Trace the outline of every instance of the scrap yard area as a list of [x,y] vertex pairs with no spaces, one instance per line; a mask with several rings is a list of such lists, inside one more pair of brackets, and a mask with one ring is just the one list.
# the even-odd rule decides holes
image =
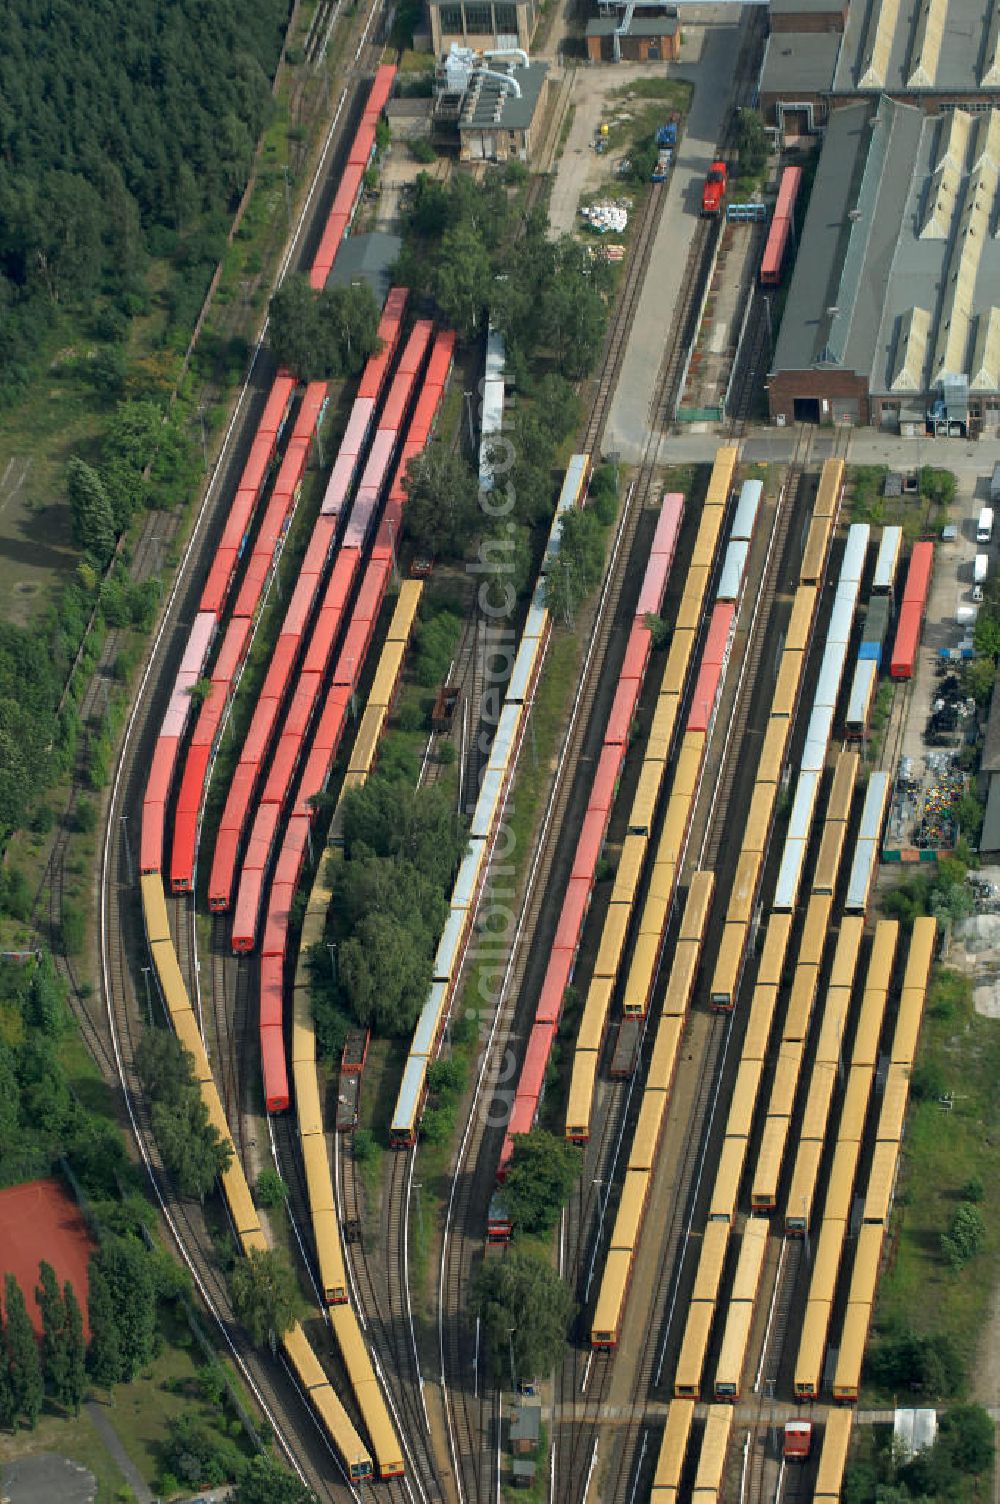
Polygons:
[[[295,296],[272,304],[191,512],[171,522],[177,561],[140,652],[106,782],[91,801],[76,770],[66,811],[95,804],[96,911],[84,954],[60,951],[66,835],[57,830],[39,894],[64,993],[142,1174],[156,1235],[185,1268],[186,1317],[242,1417],[242,1446],[288,1474],[289,1502],[389,1500],[421,1504],[876,1504],[876,1499],[996,1500],[996,1174],[987,1156],[1000,1124],[980,1078],[997,1058],[995,960],[1000,953],[1000,569],[1000,316],[991,301],[1000,177],[998,68],[971,77],[945,22],[966,0],[945,0],[920,20],[872,0],[826,6],[428,1],[414,10],[318,5],[300,67],[329,76],[330,117],[299,142],[311,170],[279,206],[290,232],[273,277]],[[92,1213],[70,1169],[82,1213],[63,1228],[79,1268],[126,1175]],[[242,1504],[250,1469],[225,1474]],[[13,959],[40,968],[41,939]]]

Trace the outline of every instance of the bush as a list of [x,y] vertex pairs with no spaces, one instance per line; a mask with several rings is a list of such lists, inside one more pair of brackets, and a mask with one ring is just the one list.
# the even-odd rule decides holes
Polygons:
[[964,1202],[956,1209],[948,1232],[941,1236],[942,1253],[955,1272],[959,1272],[980,1250],[985,1239],[986,1229],[984,1218],[978,1207],[972,1203]]
[[372,1131],[367,1128],[358,1128],[354,1134],[353,1139],[353,1152],[355,1160],[361,1163],[370,1161],[377,1157],[379,1150],[379,1146]]
[[454,1134],[456,1121],[454,1105],[448,1104],[430,1108],[425,1111],[421,1123],[421,1136],[429,1145],[441,1145],[447,1143]]
[[262,1170],[257,1178],[256,1187],[257,1198],[261,1205],[269,1209],[274,1209],[284,1204],[288,1197],[288,1187],[277,1172],[269,1167]]
[[985,1198],[985,1187],[983,1181],[977,1176],[972,1176],[962,1186],[959,1193],[963,1201],[974,1204],[982,1203]]
[[409,143],[411,155],[415,161],[421,164],[428,165],[435,162],[437,158],[436,150],[427,138],[420,138]]
[[85,943],[86,931],[84,915],[77,905],[64,900],[60,929],[61,944],[66,955],[72,956],[81,954]]
[[97,820],[97,807],[93,800],[82,795],[77,799],[74,817],[74,826],[77,831],[84,834],[91,833],[96,828]]
[[911,1073],[911,1093],[915,1101],[936,1101],[943,1097],[947,1090],[947,1084],[943,1069],[937,1061],[925,1061],[917,1064]]
[[5,872],[0,872],[0,902],[4,911],[11,917],[20,921],[25,921],[30,917],[33,905],[32,893],[27,876],[21,868],[11,865]]

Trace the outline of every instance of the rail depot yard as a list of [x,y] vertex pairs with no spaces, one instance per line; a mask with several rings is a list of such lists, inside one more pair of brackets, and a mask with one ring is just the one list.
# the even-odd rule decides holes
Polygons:
[[[84,1499],[185,1498],[219,1487],[237,1504],[393,1499],[410,1503],[833,1504],[1000,1499],[1000,1228],[996,1213],[1000,800],[1000,575],[994,518],[1000,503],[1000,12],[961,0],[569,5],[252,0],[242,43],[207,37],[220,1],[123,39],[120,78],[95,33],[79,96],[119,143],[115,164],[73,103],[64,17],[43,34],[21,2],[4,92],[40,109],[37,138],[0,124],[5,377],[0,386],[0,686],[0,1192],[11,1235],[0,1243],[0,1498],[22,1504],[72,1472]],[[210,54],[221,96],[197,104]],[[158,121],[147,159],[127,145]]]

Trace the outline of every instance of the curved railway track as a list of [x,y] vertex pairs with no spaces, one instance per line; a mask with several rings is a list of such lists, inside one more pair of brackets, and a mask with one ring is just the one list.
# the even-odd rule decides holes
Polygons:
[[[127,839],[127,816],[141,807],[146,768],[144,754],[162,715],[168,672],[177,642],[195,608],[197,596],[190,568],[224,504],[222,481],[229,467],[219,462],[197,516],[139,684],[115,772],[102,851],[100,887],[100,963],[101,991],[110,1042],[105,1054],[121,1086],[126,1113],[167,1230],[228,1350],[293,1470],[325,1502],[358,1497],[345,1478],[339,1460],[283,1364],[254,1348],[234,1317],[216,1243],[202,1207],[181,1197],[164,1170],[134,1067],[134,1052],[141,1033],[145,1003],[137,998],[136,980],[147,959],[135,883],[136,873]],[[288,247],[280,272],[293,262],[303,238],[308,238],[331,147],[338,136],[349,92],[360,87],[357,80],[345,87],[332,119],[297,230]],[[246,1078],[239,1065],[240,1041],[234,1041],[228,1006],[217,1000],[213,975],[213,1026],[216,1036],[215,1064],[222,1082],[238,1093]],[[197,953],[192,909],[176,916],[179,961]],[[244,413],[260,349],[258,345],[223,444],[223,456]],[[364,18],[362,36],[354,59],[357,71],[365,70],[367,39],[379,12],[373,7]],[[234,1112],[230,1120],[239,1145],[241,1113]],[[192,998],[200,1014],[200,991],[196,985]]]

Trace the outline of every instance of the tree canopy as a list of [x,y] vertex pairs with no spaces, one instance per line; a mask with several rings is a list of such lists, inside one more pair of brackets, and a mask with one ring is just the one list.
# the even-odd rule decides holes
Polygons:
[[314,291],[306,274],[293,274],[286,278],[270,301],[268,340],[276,359],[302,380],[321,380],[359,372],[368,356],[376,352],[378,344],[379,309],[369,285],[363,283]]
[[478,503],[478,483],[464,458],[442,440],[432,440],[421,453],[410,460],[404,480],[408,500],[404,516],[406,531],[419,547],[435,555],[461,556],[480,518]]
[[91,309],[99,298],[110,295],[125,311],[139,291],[146,258],[152,254],[171,259],[177,274],[176,297],[185,301],[192,286],[196,308],[224,242],[225,223],[248,179],[256,139],[271,110],[269,83],[278,57],[288,7],[273,0],[249,0],[238,12],[221,0],[182,0],[167,7],[145,0],[125,6],[110,0],[82,7],[59,0],[40,6],[29,0],[12,0],[4,9],[4,40],[0,65],[0,399],[21,390],[55,308],[74,304]]
[[268,1342],[273,1346],[291,1328],[296,1320],[299,1302],[295,1278],[290,1266],[282,1256],[273,1250],[264,1251],[253,1249],[247,1257],[238,1259],[230,1278],[231,1293],[236,1316],[246,1326],[258,1346]]
[[568,1200],[581,1168],[581,1157],[578,1149],[543,1129],[534,1129],[530,1133],[514,1135],[512,1158],[504,1185],[504,1200],[515,1231],[543,1234],[554,1226],[562,1208]]
[[152,1100],[151,1119],[165,1163],[175,1177],[182,1194],[204,1198],[230,1163],[233,1149],[209,1120],[208,1111],[195,1078],[193,1058],[170,1030],[150,1029],[144,1033],[136,1053],[136,1063],[139,1074]]
[[481,1265],[473,1295],[474,1308],[482,1321],[497,1372],[506,1375],[513,1366],[512,1383],[549,1373],[562,1354],[574,1308],[572,1292],[548,1261],[536,1254],[514,1248],[503,1261],[489,1261]]

